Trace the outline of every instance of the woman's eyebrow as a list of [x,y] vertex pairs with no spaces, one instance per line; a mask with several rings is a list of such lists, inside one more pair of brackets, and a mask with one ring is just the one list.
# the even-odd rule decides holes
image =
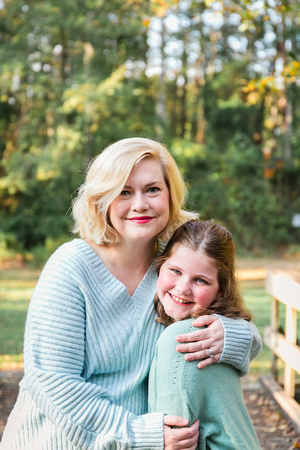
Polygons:
[[[162,183],[161,181],[152,181],[150,182],[145,184],[144,187],[148,187],[159,184],[163,184]],[[133,187],[130,185],[124,185],[123,189],[130,189]]]

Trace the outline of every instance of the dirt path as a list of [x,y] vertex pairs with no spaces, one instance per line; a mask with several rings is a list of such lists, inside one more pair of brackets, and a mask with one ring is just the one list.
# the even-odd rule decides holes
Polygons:
[[285,418],[281,416],[273,399],[270,398],[265,392],[260,383],[256,383],[255,385],[246,387],[244,389],[244,395],[247,407],[259,440],[262,450],[292,450],[300,447],[300,439],[296,432]]

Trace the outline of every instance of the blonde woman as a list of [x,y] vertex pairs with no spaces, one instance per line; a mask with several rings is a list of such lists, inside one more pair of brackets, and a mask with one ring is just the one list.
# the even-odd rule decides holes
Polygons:
[[[90,165],[85,182],[80,188],[73,205],[74,229],[81,237],[65,244],[54,253],[45,266],[31,300],[26,325],[24,351],[24,378],[21,382],[19,397],[10,417],[3,438],[2,449],[42,450],[97,449],[195,449],[198,437],[198,420],[188,428],[173,428],[187,425],[188,421],[184,418],[156,413],[147,414],[147,381],[156,343],[164,327],[154,321],[156,316],[153,306],[157,277],[152,258],[161,254],[167,240],[176,228],[194,215],[183,210],[185,187],[179,171],[169,152],[159,143],[148,139],[134,138],[122,140],[108,147]],[[205,358],[200,367],[214,362],[208,355],[208,347],[214,354],[214,361],[226,359],[243,370],[247,370],[247,361],[256,355],[260,348],[260,338],[254,326],[249,328],[248,322],[241,321],[239,330],[245,332],[241,338],[247,348],[247,358],[242,360],[234,354],[235,341],[231,335],[236,326],[235,320],[225,323],[218,317],[203,316],[196,325],[209,325],[207,329],[180,337],[181,342],[193,341],[178,348],[187,353],[187,358],[198,360]],[[225,347],[223,325],[226,329]]]

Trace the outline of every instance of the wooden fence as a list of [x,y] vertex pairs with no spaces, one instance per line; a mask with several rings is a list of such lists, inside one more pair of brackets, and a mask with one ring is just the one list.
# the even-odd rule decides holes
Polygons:
[[[287,412],[294,426],[300,430],[300,404],[294,399],[297,380],[296,374],[300,375],[300,348],[297,339],[297,313],[300,312],[300,268],[294,267],[287,269],[273,268],[267,271],[266,284],[266,290],[272,297],[271,325],[265,328],[264,333],[264,343],[272,350],[272,377],[263,377],[263,383],[272,394],[280,408],[285,412]],[[284,369],[283,390],[276,382],[278,376],[277,363],[278,357],[282,360],[284,365]],[[285,324],[280,326],[280,316],[285,309]],[[279,308],[280,303],[284,304],[284,308]]]

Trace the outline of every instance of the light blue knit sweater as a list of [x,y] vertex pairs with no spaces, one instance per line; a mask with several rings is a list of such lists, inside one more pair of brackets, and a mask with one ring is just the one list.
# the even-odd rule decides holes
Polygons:
[[[147,380],[156,342],[164,328],[155,322],[153,302],[157,279],[153,266],[149,269],[133,296],[129,296],[126,287],[110,273],[87,243],[78,238],[59,248],[49,260],[42,273],[31,300],[26,325],[24,351],[24,365],[25,375],[20,384],[20,393],[7,425],[1,445],[1,450],[24,450],[125,449],[163,449],[163,413],[147,413]],[[249,359],[257,355],[260,349],[260,338],[255,327],[246,322],[224,319],[226,341],[222,358],[236,366],[243,373],[247,371]],[[165,244],[159,242],[159,255]]]

